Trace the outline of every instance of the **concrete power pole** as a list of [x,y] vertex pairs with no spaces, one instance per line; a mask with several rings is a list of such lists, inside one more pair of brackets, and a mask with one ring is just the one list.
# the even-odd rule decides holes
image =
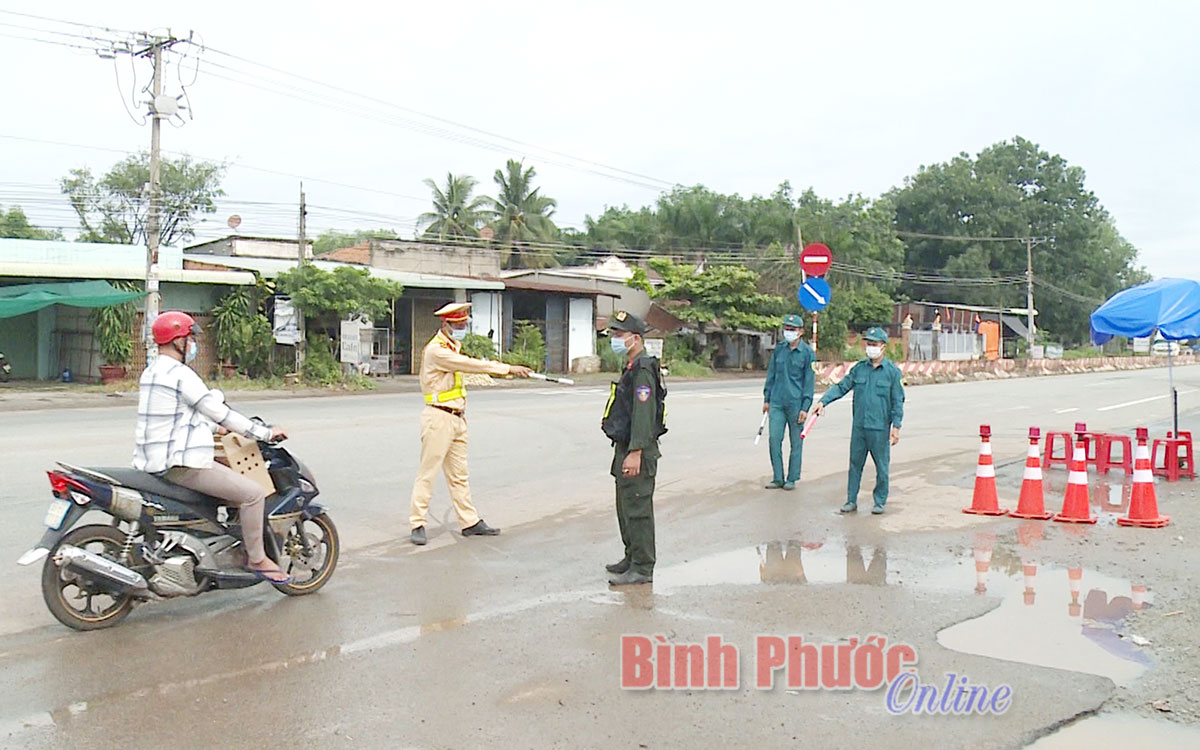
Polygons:
[[[306,241],[306,206],[305,195],[301,181],[300,186],[300,200],[298,240],[298,269],[303,269],[307,262]],[[302,368],[304,363],[306,334],[305,317],[294,296],[292,302],[297,318],[298,334],[296,348],[296,371],[298,375],[302,375]]]
[[161,198],[160,194],[161,160],[160,142],[162,117],[172,115],[162,111],[163,71],[163,49],[177,41],[172,38],[154,40],[147,51],[152,55],[153,71],[151,113],[151,137],[149,189],[149,204],[146,229],[147,237],[146,297],[144,321],[144,335],[147,363],[151,362],[157,353],[151,331],[151,325],[160,312],[160,302],[158,272],[158,262],[160,238],[160,214]]
[[1033,237],[1026,237],[1027,263],[1026,281],[1027,283],[1027,307],[1028,319],[1027,342],[1027,356],[1032,357],[1035,340],[1034,306],[1033,293],[1033,276],[1032,259]]

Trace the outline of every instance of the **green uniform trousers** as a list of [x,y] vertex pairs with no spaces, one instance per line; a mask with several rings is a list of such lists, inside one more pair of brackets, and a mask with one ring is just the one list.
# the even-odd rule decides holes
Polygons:
[[[800,410],[799,402],[779,405],[771,404],[769,408],[769,451],[773,474],[773,482],[781,484],[785,482],[795,483],[800,479],[802,464],[803,442],[801,438],[802,426],[798,421]],[[785,430],[788,435],[790,450],[785,479],[782,448]]]
[[861,482],[862,473],[868,453],[872,456],[876,470],[876,481],[873,496],[875,505],[881,507],[886,504],[889,490],[890,446],[890,430],[874,430],[861,428],[856,425],[852,428],[848,476],[847,503],[856,504]]
[[[653,504],[657,458],[643,453],[640,475],[631,478],[615,477],[616,489],[616,509],[621,538],[625,549],[624,559],[629,561],[631,570],[644,575],[651,575],[655,564],[655,532]],[[627,452],[618,447],[614,459],[614,467],[619,467]]]

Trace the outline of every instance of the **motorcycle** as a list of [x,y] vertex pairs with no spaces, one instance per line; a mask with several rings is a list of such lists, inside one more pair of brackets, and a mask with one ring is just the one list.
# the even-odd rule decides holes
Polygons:
[[10,379],[12,368],[2,351],[0,353],[0,382],[6,382]]
[[[84,468],[58,462],[59,469],[47,472],[54,498],[45,516],[46,531],[38,545],[21,556],[18,564],[31,565],[44,560],[41,584],[44,601],[55,618],[68,627],[82,631],[102,629],[118,624],[139,604],[224,589],[246,588],[265,581],[244,569],[248,559],[240,535],[236,508],[226,508],[219,499],[169,483],[155,476],[127,468]],[[270,583],[281,593],[294,596],[313,594],[328,582],[336,568],[340,547],[337,530],[324,507],[314,501],[319,492],[311,470],[281,446],[258,442],[276,491],[266,499],[265,551],[293,580],[288,583]],[[89,510],[110,515],[112,523],[75,526]]]

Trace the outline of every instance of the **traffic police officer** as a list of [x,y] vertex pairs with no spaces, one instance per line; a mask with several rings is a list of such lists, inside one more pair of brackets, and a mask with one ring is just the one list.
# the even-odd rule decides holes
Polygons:
[[857,363],[838,384],[830,388],[814,409],[814,416],[822,414],[826,405],[854,390],[852,428],[846,504],[839,509],[844,513],[855,512],[863,467],[868,453],[872,456],[876,470],[873,514],[883,514],[889,491],[890,446],[899,442],[904,400],[901,370],[884,356],[888,336],[882,328],[872,327],[865,334],[867,358]]
[[606,566],[612,586],[651,583],[655,557],[655,533],[653,511],[653,496],[660,453],[658,439],[666,430],[664,423],[666,389],[661,380],[661,369],[657,359],[646,354],[644,348],[645,323],[636,316],[623,310],[616,312],[609,326],[610,343],[614,352],[626,356],[627,364],[618,383],[614,383],[602,421],[602,429],[614,444],[614,453],[610,471],[616,482],[616,512],[625,554],[620,561]]
[[[773,475],[772,481],[766,485],[767,489],[793,490],[801,475],[803,444],[800,428],[806,420],[813,400],[814,382],[813,362],[815,358],[811,347],[801,339],[803,320],[798,314],[788,314],[783,319],[783,340],[776,345],[768,365],[764,393],[763,413],[769,413],[769,449]],[[790,454],[785,478],[782,450],[785,426],[789,435]]]
[[420,424],[421,444],[420,464],[412,492],[410,523],[412,544],[426,545],[425,519],[433,491],[433,480],[440,469],[444,473],[452,502],[459,519],[464,536],[497,535],[501,530],[489,526],[481,519],[472,502],[467,472],[467,443],[469,435],[465,418],[466,396],[463,373],[484,373],[501,376],[529,377],[532,371],[526,367],[469,357],[461,353],[461,342],[469,331],[471,305],[467,303],[450,303],[433,313],[443,321],[440,330],[423,349],[419,380],[427,408],[423,411]]

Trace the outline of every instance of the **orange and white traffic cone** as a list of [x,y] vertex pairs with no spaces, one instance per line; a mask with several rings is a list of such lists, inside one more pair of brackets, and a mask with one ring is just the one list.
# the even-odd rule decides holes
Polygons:
[[993,549],[994,536],[981,534],[977,536],[974,551],[974,557],[976,573],[976,583],[975,592],[981,594],[987,592],[987,577],[989,572]]
[[1134,584],[1131,589],[1131,594],[1132,608],[1135,610],[1142,610],[1144,605],[1146,592],[1146,586]]
[[1156,495],[1148,445],[1148,429],[1139,427],[1136,432],[1137,440],[1133,478],[1132,495],[1127,515],[1117,519],[1118,525],[1152,528],[1159,528],[1167,526],[1170,520],[1169,516],[1159,516]]
[[1007,511],[999,508],[995,477],[995,471],[990,440],[991,431],[989,425],[981,425],[980,430],[981,441],[972,506],[963,510],[963,513],[985,515],[1005,515]]
[[1036,593],[1035,590],[1035,581],[1037,573],[1037,563],[1033,561],[1023,561],[1024,590],[1023,595],[1025,606],[1034,606]]
[[1087,470],[1087,452],[1084,433],[1087,428],[1082,424],[1076,424],[1076,443],[1071,464],[1062,512],[1053,517],[1053,521],[1088,524],[1096,523],[1097,519],[1090,514],[1089,488]]
[[1044,503],[1043,477],[1042,473],[1039,449],[1040,429],[1032,426],[1029,431],[1029,445],[1021,492],[1017,509],[1009,513],[1011,517],[1040,520],[1049,520],[1053,515],[1045,510]]
[[1071,598],[1068,608],[1069,616],[1074,617],[1079,616],[1082,612],[1082,606],[1079,601],[1080,594],[1081,590],[1082,568],[1069,568],[1068,574]]

